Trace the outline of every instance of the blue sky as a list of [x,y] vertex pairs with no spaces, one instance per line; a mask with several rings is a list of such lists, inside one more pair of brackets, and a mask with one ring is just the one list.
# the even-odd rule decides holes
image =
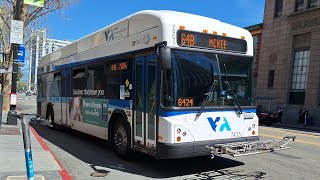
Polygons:
[[[221,21],[241,27],[246,27],[263,22],[264,4],[265,0],[120,0],[116,1],[108,0],[80,0],[80,2],[67,9],[63,10],[63,14],[56,12],[52,13],[48,16],[48,20],[44,23],[48,31],[48,38],[63,40],[69,40],[73,41],[81,38],[104,27],[129,15],[142,10],[171,10],[185,12],[200,15],[217,19]],[[22,78],[26,82],[28,71],[24,71],[25,76]],[[26,68],[28,63],[26,62]]]
[[47,24],[48,32],[48,36],[51,38],[63,40],[76,40],[81,38],[129,15],[142,10],[152,9],[153,10],[171,10],[185,12],[209,17],[221,20],[221,21],[242,27],[250,26],[251,25],[261,23],[263,19],[264,5],[264,0],[155,0],[120,0],[116,1],[108,0],[79,0],[81,2],[64,11],[63,15],[57,13],[53,13],[49,16]]

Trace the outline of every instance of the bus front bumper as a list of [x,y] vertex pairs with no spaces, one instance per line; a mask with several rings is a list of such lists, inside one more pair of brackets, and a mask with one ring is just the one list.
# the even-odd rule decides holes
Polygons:
[[158,143],[157,152],[157,158],[160,159],[174,159],[191,157],[202,156],[210,155],[210,152],[206,146],[216,144],[223,144],[237,142],[255,141],[259,140],[259,136],[252,136],[250,137],[235,138],[229,139],[224,139],[205,141],[196,142],[180,143],[174,144],[162,143]]

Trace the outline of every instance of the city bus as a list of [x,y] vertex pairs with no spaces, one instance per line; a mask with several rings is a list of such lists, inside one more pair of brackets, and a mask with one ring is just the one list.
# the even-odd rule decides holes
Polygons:
[[222,152],[221,145],[227,145],[231,143],[240,143],[247,144],[258,140],[258,119],[253,101],[252,88],[253,38],[247,30],[213,19],[197,15],[179,12],[162,10],[145,10],[133,14],[70,44],[43,57],[38,68],[38,81],[37,114],[53,128],[63,126],[107,140],[111,143],[117,154],[123,157],[128,157],[134,152],[144,153],[159,159],[172,159],[207,155]]

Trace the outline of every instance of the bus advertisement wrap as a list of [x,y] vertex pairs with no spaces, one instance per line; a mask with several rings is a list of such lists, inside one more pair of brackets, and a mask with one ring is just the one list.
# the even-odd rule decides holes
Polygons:
[[83,100],[83,104],[82,109],[84,122],[87,123],[92,124],[103,127],[107,127],[106,119],[103,119],[103,112],[107,112],[107,108],[105,109],[103,108],[108,106],[107,105],[107,100],[103,99],[98,99],[84,98]]
[[78,121],[103,127],[107,127],[108,100],[104,99],[83,98],[81,97],[73,97],[73,99],[71,99],[70,106],[70,119],[75,120],[73,121]]

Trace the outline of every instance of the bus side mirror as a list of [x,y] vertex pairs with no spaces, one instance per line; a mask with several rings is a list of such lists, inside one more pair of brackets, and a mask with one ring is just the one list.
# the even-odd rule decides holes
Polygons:
[[160,59],[161,65],[163,69],[171,69],[171,49],[166,47],[161,47],[160,50]]

